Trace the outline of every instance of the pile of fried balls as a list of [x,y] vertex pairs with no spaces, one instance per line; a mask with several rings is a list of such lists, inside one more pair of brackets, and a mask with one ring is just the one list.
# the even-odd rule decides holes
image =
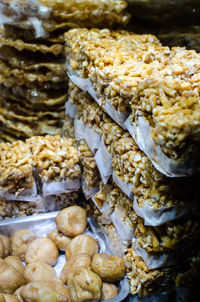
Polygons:
[[[87,215],[85,210],[78,206],[71,206],[60,211],[56,217],[56,228],[50,231],[49,236],[38,237],[32,230],[26,229],[22,229],[15,232],[10,238],[4,235],[0,235],[0,302],[72,302],[108,300],[115,297],[118,293],[117,283],[124,278],[125,272],[125,265],[123,260],[120,256],[98,253],[99,245],[97,240],[88,234],[83,234],[87,226]],[[59,256],[59,252],[65,252],[66,262],[63,267],[60,276],[58,277],[54,268]]]

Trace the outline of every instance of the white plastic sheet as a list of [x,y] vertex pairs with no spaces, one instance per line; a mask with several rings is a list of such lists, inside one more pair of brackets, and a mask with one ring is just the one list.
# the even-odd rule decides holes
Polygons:
[[95,155],[95,160],[99,170],[102,180],[104,184],[107,184],[108,180],[112,174],[113,169],[112,166],[112,155],[108,152],[104,143],[104,139],[102,137],[101,142],[99,148]]
[[120,211],[120,208],[115,208],[113,212],[110,217],[113,224],[117,230],[120,237],[122,241],[126,243],[130,243],[134,236],[134,230],[133,226],[128,225],[125,223],[124,222],[124,216],[123,212]]
[[17,193],[13,194],[1,191],[0,192],[0,198],[2,198],[4,200],[17,201],[34,202],[37,200],[38,192],[36,183],[34,180],[33,186],[32,188],[26,189],[25,189],[22,193],[18,194]]
[[156,269],[165,267],[169,267],[171,265],[175,264],[176,260],[173,253],[163,253],[155,255],[149,253],[144,249],[140,247],[137,243],[137,239],[134,239],[133,241],[133,245],[135,249],[137,254],[142,258],[150,270],[151,269]]
[[56,182],[54,181],[50,182],[46,182],[42,184],[42,194],[45,196],[54,195],[58,194],[74,192],[79,190],[81,183],[79,178],[76,179],[70,180],[64,180],[60,182]]
[[129,132],[136,142],[140,148],[148,157],[151,161],[155,168],[163,174],[169,177],[178,177],[189,176],[194,174],[200,171],[200,166],[197,165],[197,163],[192,161],[188,163],[175,161],[166,156],[159,145],[156,145],[152,138],[151,133],[151,127],[149,123],[140,115],[137,120],[134,124],[131,124],[129,117],[125,123],[125,124]]
[[117,176],[114,170],[113,171],[112,175],[113,179],[113,180],[118,187],[131,199],[134,199],[134,192],[133,194],[132,189],[133,185],[129,183],[128,185],[125,181],[121,180],[121,178]]
[[89,187],[83,178],[82,176],[81,180],[81,184],[82,190],[84,194],[84,195],[87,200],[93,197],[94,197],[95,194],[99,191],[99,187]]
[[93,153],[96,153],[97,149],[99,148],[101,139],[100,135],[91,128],[88,126],[83,122],[77,118],[75,118],[74,122],[75,138],[78,140],[84,139],[87,143]]
[[70,116],[69,117],[74,119],[75,118],[78,111],[77,106],[69,101],[68,100],[65,104],[65,111],[66,115]]
[[188,212],[191,205],[179,206],[174,206],[168,207],[164,206],[156,210],[147,204],[146,203],[143,207],[139,207],[138,205],[136,195],[134,198],[133,207],[137,215],[143,218],[144,220],[144,224],[150,226],[158,226],[182,217],[186,215],[187,215]]

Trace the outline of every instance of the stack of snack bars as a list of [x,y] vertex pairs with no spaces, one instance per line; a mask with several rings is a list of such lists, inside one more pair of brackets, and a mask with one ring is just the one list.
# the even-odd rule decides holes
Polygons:
[[163,46],[154,35],[138,35],[124,31],[116,31],[92,29],[72,29],[65,34],[67,66],[70,79],[66,109],[65,134],[74,138],[79,151],[82,168],[82,188],[87,198],[92,198],[100,213],[97,219],[102,228],[107,234],[114,251],[123,255],[127,265],[127,275],[130,281],[131,293],[145,296],[176,287],[194,287],[198,282],[199,275],[200,253],[198,238],[200,229],[198,216],[199,204],[198,173],[200,169],[199,154],[200,114],[199,95],[200,55],[194,51],[177,47],[171,49]]
[[71,1],[21,0],[14,1],[4,0],[0,2],[0,25],[4,25],[0,28],[0,89],[1,93],[0,98],[0,140],[13,142],[17,139],[22,139],[36,135],[43,135],[47,134],[54,135],[61,134],[64,116],[64,105],[66,101],[67,81],[67,76],[65,64],[65,58],[63,54],[64,48],[64,32],[71,28],[79,26],[110,26],[114,24],[119,24],[123,25],[127,23],[129,19],[129,15],[123,11],[127,4],[123,1],[79,1],[75,0]]
[[[63,141],[59,136],[63,131],[63,121],[65,117],[65,103],[67,99],[68,80],[65,61],[64,48],[64,34],[68,29],[78,27],[100,27],[125,26],[131,17],[125,10],[127,3],[120,0],[95,1],[91,0],[84,1],[74,0],[70,1],[4,0],[0,2],[0,142],[2,142],[0,160],[1,177],[0,190],[0,219],[8,218],[61,209],[69,204],[77,203],[80,196],[77,192],[80,185],[80,170],[78,164],[77,152],[72,146],[72,140]],[[46,135],[48,137],[32,137]]]
[[19,140],[12,143],[0,143],[0,172],[1,176],[0,183],[0,219],[30,215],[36,213],[40,213],[62,209],[64,207],[68,205],[77,203],[79,196],[78,192],[80,187],[80,172],[78,151],[73,147],[71,139],[62,138],[59,136],[42,136],[32,137],[24,142]]

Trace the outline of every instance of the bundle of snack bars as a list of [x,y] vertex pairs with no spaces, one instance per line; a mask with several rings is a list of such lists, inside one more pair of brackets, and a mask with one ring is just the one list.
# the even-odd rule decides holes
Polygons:
[[102,228],[106,232],[114,251],[124,256],[127,264],[127,275],[130,281],[131,293],[146,296],[176,287],[194,288],[199,277],[199,249],[198,238],[200,229],[198,212],[199,206],[199,137],[200,121],[199,90],[200,54],[178,47],[172,49],[162,46],[158,39],[151,35],[138,35],[124,31],[74,29],[65,33],[67,67],[70,78],[66,108],[67,115],[64,128],[66,135],[75,138],[80,157],[82,172],[82,188],[87,198],[91,198],[101,213],[97,219]]
[[78,151],[73,147],[71,139],[62,138],[59,136],[48,136],[42,136],[32,137],[25,142],[21,141],[17,141],[11,144],[10,142],[0,144],[0,172],[1,176],[0,185],[0,219],[30,215],[36,213],[52,211],[61,209],[67,205],[76,203],[79,197],[78,193],[80,186],[80,172]]
[[[199,282],[200,250],[198,239],[200,231],[199,212],[200,132],[200,54],[193,50],[187,50],[183,47],[165,47],[155,36],[147,34],[141,35],[121,30],[109,30],[110,27],[126,25],[130,17],[125,11],[126,5],[125,1],[105,0],[60,0],[3,0],[0,4],[0,57],[0,156],[0,218],[15,217],[60,209],[68,205],[78,203],[80,183],[86,199],[85,205],[96,220],[107,237],[114,253],[119,254],[125,259],[131,294],[141,297],[162,296],[167,295],[174,288],[194,289]],[[142,1],[134,1],[140,8]],[[193,40],[198,41],[198,31]],[[161,33],[160,37],[165,41],[165,35]],[[90,206],[90,198],[96,207]],[[155,1],[147,1],[149,6]]]
[[0,25],[4,24],[0,30],[0,88],[1,92],[0,99],[0,139],[3,141],[13,141],[17,139],[26,138],[35,135],[43,135],[47,134],[54,135],[61,134],[64,115],[64,105],[66,101],[67,81],[67,76],[65,64],[64,49],[64,32],[71,28],[79,26],[110,26],[118,23],[122,25],[127,23],[129,19],[129,15],[123,11],[127,4],[123,1],[117,1],[111,0],[103,2],[99,1],[45,1],[20,0],[14,1],[3,0],[0,4]]

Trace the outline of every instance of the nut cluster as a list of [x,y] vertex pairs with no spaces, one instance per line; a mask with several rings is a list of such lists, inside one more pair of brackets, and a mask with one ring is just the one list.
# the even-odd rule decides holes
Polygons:
[[79,158],[77,150],[73,146],[73,141],[70,139],[62,138],[59,136],[50,136],[48,135],[44,137],[33,137],[27,140],[31,150],[34,162],[38,170],[40,175],[44,181],[48,181],[52,180],[56,181],[68,179],[72,179],[77,178],[80,174],[80,169],[78,165]]
[[8,143],[4,143],[0,144],[0,173],[1,177],[0,182],[0,187],[2,191],[6,192],[15,193],[19,194],[25,189],[33,187],[33,182],[34,180],[32,175],[33,169],[32,161],[32,157],[29,145],[21,141],[17,141],[12,144]]
[[164,153],[170,158],[175,160],[196,159],[199,157],[197,143],[199,135],[200,113],[199,97],[200,93],[199,89],[200,73],[200,55],[193,50],[186,50],[185,48],[177,47],[170,48],[162,46],[159,41],[153,35],[137,35],[126,32],[114,32],[107,30],[100,30],[74,29],[65,34],[67,55],[72,58],[69,62],[71,68],[76,71],[79,76],[89,78],[95,90],[101,101],[101,106],[103,109],[107,98],[114,108],[120,112],[131,112],[131,121],[135,122],[139,116],[143,116],[150,124],[152,131],[152,137],[155,143],[159,145]]

